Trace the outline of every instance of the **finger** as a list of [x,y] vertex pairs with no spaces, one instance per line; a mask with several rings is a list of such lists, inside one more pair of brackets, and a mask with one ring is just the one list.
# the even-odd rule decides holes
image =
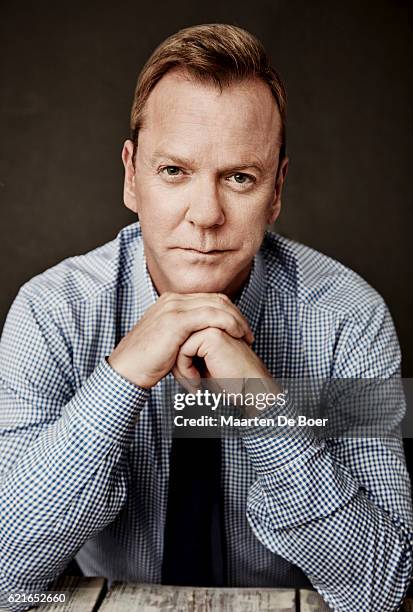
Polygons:
[[180,371],[176,365],[172,368],[172,374],[187,391],[191,393],[195,393],[200,387],[201,379],[199,373],[193,374],[189,377]]
[[[189,303],[189,301],[183,302],[180,307],[181,312],[189,312],[198,309],[205,309],[205,323],[204,328],[208,326],[224,329],[231,335],[238,338],[243,336],[249,344],[252,344],[254,340],[253,334],[248,322],[234,305],[225,304],[219,301],[215,301],[208,299],[210,300],[200,300]],[[228,316],[226,315],[231,315],[238,324],[243,333],[241,335],[232,332],[231,327],[227,328],[217,324],[218,312],[222,312],[222,321],[229,321]],[[211,314],[212,318],[209,318]]]
[[195,293],[193,294],[169,294],[165,302],[170,307],[176,306],[181,311],[191,310],[197,308],[214,306],[215,307],[231,313],[239,322],[245,331],[244,335],[246,341],[251,345],[254,341],[254,337],[248,321],[225,294],[209,293]]
[[195,367],[193,361],[196,355],[202,356],[202,346],[207,330],[201,330],[191,335],[181,347],[178,353],[174,367],[179,376],[186,379],[193,379],[199,382],[200,378],[200,373]]
[[181,354],[179,351],[173,370],[174,377],[181,378],[195,381],[197,382],[201,379],[200,374],[198,370],[195,366],[193,362],[193,358],[185,354]]
[[245,336],[245,327],[239,319],[229,312],[210,305],[206,307],[194,308],[180,313],[181,327],[185,336],[184,342],[192,333],[209,328],[216,328],[226,332],[231,336],[235,338],[240,339]]

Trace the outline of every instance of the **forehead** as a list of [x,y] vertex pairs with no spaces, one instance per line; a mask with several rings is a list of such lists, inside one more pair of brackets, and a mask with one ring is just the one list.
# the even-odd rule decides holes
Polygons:
[[258,78],[248,79],[223,87],[222,91],[212,83],[200,82],[187,74],[179,70],[174,70],[167,73],[158,83],[149,96],[144,109],[142,128],[139,136],[140,144],[155,146],[177,146],[181,149],[187,147],[196,147],[201,153],[213,144],[216,155],[220,149],[226,156],[232,151],[247,154],[252,151],[264,159],[268,156],[273,158],[281,143],[281,118],[274,98],[268,85]]

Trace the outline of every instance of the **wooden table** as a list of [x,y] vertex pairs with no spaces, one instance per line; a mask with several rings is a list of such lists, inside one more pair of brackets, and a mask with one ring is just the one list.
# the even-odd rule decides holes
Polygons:
[[[330,609],[316,592],[307,590],[256,588],[209,588],[175,587],[151,584],[114,583],[108,591],[105,578],[83,578],[66,576],[58,581],[51,590],[66,593],[66,603],[50,604],[39,608],[48,612],[126,612],[293,612],[328,612]],[[413,600],[407,600],[402,608],[403,612],[413,612]]]

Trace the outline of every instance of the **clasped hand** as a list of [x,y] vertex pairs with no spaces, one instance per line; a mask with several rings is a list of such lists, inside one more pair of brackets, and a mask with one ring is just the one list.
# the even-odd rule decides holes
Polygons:
[[132,382],[144,388],[150,388],[156,384],[171,371],[176,378],[199,381],[201,374],[195,364],[197,358],[203,358],[207,372],[202,372],[202,377],[229,379],[264,378],[270,376],[264,364],[250,347],[254,339],[248,322],[228,297],[223,294],[200,293],[192,294],[164,293],[120,342],[111,354],[108,361],[112,368]]

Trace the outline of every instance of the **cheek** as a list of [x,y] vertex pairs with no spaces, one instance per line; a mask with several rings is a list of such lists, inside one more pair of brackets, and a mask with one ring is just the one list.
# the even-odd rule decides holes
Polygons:
[[174,199],[173,194],[167,193],[156,184],[155,181],[146,181],[141,183],[136,191],[138,207],[138,213],[139,219],[143,228],[151,231],[151,233],[158,235],[163,235],[171,231],[179,222],[181,212],[177,202]]
[[267,204],[268,200],[261,198],[259,200],[255,199],[250,201],[246,200],[242,202],[237,202],[237,206],[232,206],[227,218],[228,226],[241,237],[242,235],[244,244],[248,244],[255,245],[261,242],[266,226],[269,213],[269,208]]

